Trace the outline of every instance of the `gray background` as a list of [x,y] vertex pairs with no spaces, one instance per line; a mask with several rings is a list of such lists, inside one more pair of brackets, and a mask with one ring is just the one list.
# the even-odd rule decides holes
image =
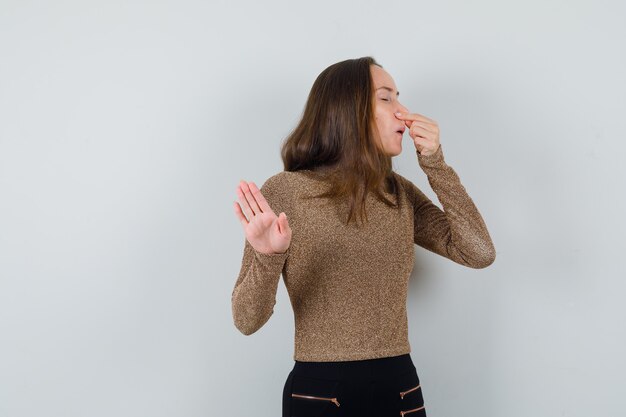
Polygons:
[[[393,76],[406,106],[439,122],[444,153],[486,220],[497,250],[497,261],[484,271],[465,268],[416,246],[416,262],[408,300],[411,353],[421,378],[429,417],[622,416],[626,375],[624,235],[626,100],[625,3],[616,1],[385,1],[249,2],[204,1],[112,2],[1,0],[0,5],[0,417],[45,416],[280,416],[283,383],[293,363],[293,316],[283,281],[279,285],[274,316],[257,333],[244,337],[232,324],[230,295],[240,267],[244,235],[232,208],[240,178],[260,184],[283,168],[278,154],[281,140],[296,124],[315,76],[333,62],[372,54]],[[417,162],[412,141],[405,133],[403,154],[394,159],[394,167],[438,202]]]

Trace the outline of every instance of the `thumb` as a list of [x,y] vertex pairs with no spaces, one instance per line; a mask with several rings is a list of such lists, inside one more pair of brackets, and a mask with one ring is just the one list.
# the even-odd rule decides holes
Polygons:
[[279,214],[276,220],[272,226],[273,227],[274,227],[276,231],[280,234],[284,233],[284,228],[282,218],[283,213],[279,213]]
[[282,212],[279,215],[277,223],[278,223],[280,232],[285,233],[288,229],[289,227],[287,219],[286,213]]

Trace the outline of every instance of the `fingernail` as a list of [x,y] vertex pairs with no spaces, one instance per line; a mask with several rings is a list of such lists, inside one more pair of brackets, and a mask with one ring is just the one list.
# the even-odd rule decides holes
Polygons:
[[395,114],[396,116],[400,116],[403,114],[400,112],[396,112]]

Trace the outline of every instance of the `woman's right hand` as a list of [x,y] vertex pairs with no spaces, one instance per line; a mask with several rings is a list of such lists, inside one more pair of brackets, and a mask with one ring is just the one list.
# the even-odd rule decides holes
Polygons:
[[259,252],[266,254],[277,254],[286,252],[290,244],[292,233],[286,215],[283,211],[277,216],[269,205],[259,189],[254,182],[248,182],[241,180],[237,187],[237,192],[239,203],[235,202],[234,207],[235,213],[243,226],[246,238],[253,248]]

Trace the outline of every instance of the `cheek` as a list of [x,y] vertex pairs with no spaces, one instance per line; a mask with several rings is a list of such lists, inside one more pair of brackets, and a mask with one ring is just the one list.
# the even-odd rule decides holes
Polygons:
[[388,115],[381,112],[376,117],[379,128],[383,130],[386,130],[390,124]]

